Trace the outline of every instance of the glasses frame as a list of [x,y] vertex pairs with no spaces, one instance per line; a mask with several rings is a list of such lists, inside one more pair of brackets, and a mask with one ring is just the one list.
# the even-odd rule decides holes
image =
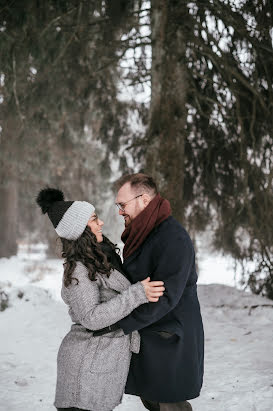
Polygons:
[[138,195],[135,197],[123,203],[115,203],[115,204],[118,208],[120,211],[125,212],[125,208],[128,203],[134,200],[139,197],[140,197],[145,193],[141,193],[143,194]]

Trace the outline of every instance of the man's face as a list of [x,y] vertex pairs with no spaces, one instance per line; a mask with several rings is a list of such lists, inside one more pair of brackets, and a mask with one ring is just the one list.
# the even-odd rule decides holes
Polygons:
[[145,202],[144,204],[142,193],[139,193],[131,189],[130,183],[125,183],[118,192],[116,199],[116,203],[119,203],[124,210],[119,210],[119,214],[124,217],[125,227],[127,227],[131,222],[146,206]]

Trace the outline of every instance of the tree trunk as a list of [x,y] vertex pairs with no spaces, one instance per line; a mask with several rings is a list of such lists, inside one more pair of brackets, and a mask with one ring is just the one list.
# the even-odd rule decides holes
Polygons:
[[0,225],[1,229],[0,242],[0,257],[9,257],[17,254],[17,222],[18,200],[18,187],[16,179],[11,179],[7,183],[0,186],[0,196],[1,200],[0,215]]
[[[23,164],[25,159],[23,151],[22,125],[14,104],[4,102],[2,103],[0,120],[2,128],[1,135],[0,168],[0,225],[1,229],[0,240],[0,258],[5,257],[10,257],[17,254],[19,232],[18,223],[19,190],[20,178],[23,172],[19,168],[19,164]],[[7,76],[5,80],[7,84],[9,80]]]
[[184,159],[184,151],[186,135],[186,126],[187,116],[186,101],[188,85],[187,78],[187,67],[185,61],[186,40],[183,31],[183,22],[187,16],[187,7],[174,0],[161,0],[159,1],[152,1],[151,14],[152,46],[152,89],[149,124],[147,132],[147,149],[145,157],[145,172],[152,175],[157,181],[161,194],[170,200],[174,216],[182,223],[184,214],[183,205]]

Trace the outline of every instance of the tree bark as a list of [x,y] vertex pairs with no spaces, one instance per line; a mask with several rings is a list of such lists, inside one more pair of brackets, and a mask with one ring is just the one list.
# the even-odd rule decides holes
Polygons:
[[1,229],[0,242],[0,258],[5,257],[9,257],[17,254],[17,222],[18,200],[18,187],[16,179],[10,179],[7,183],[0,186],[0,196],[1,200],[0,215],[0,225]]
[[185,60],[186,40],[183,31],[183,22],[187,16],[187,7],[176,0],[153,0],[151,6],[152,55],[152,90],[149,123],[146,136],[147,148],[145,158],[145,172],[153,176],[157,181],[161,194],[170,200],[174,216],[182,223],[184,214],[183,203],[184,163],[184,151],[186,135],[186,124],[187,116],[186,101],[188,88],[187,73],[187,68]]
[[18,166],[23,157],[23,156],[19,154],[21,145],[19,141],[21,133],[21,124],[19,119],[11,108],[3,103],[2,106],[1,119],[0,117],[2,127],[1,138],[0,167],[0,197],[1,201],[0,210],[0,225],[1,229],[0,240],[0,258],[5,257],[10,257],[17,254],[19,229],[18,228],[18,209],[19,187],[19,177]]

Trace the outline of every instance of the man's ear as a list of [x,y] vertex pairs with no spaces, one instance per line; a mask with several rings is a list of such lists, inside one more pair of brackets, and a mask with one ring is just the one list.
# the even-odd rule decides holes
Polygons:
[[144,193],[142,196],[143,202],[145,206],[146,207],[150,202],[151,200],[151,196],[150,198],[149,194]]

